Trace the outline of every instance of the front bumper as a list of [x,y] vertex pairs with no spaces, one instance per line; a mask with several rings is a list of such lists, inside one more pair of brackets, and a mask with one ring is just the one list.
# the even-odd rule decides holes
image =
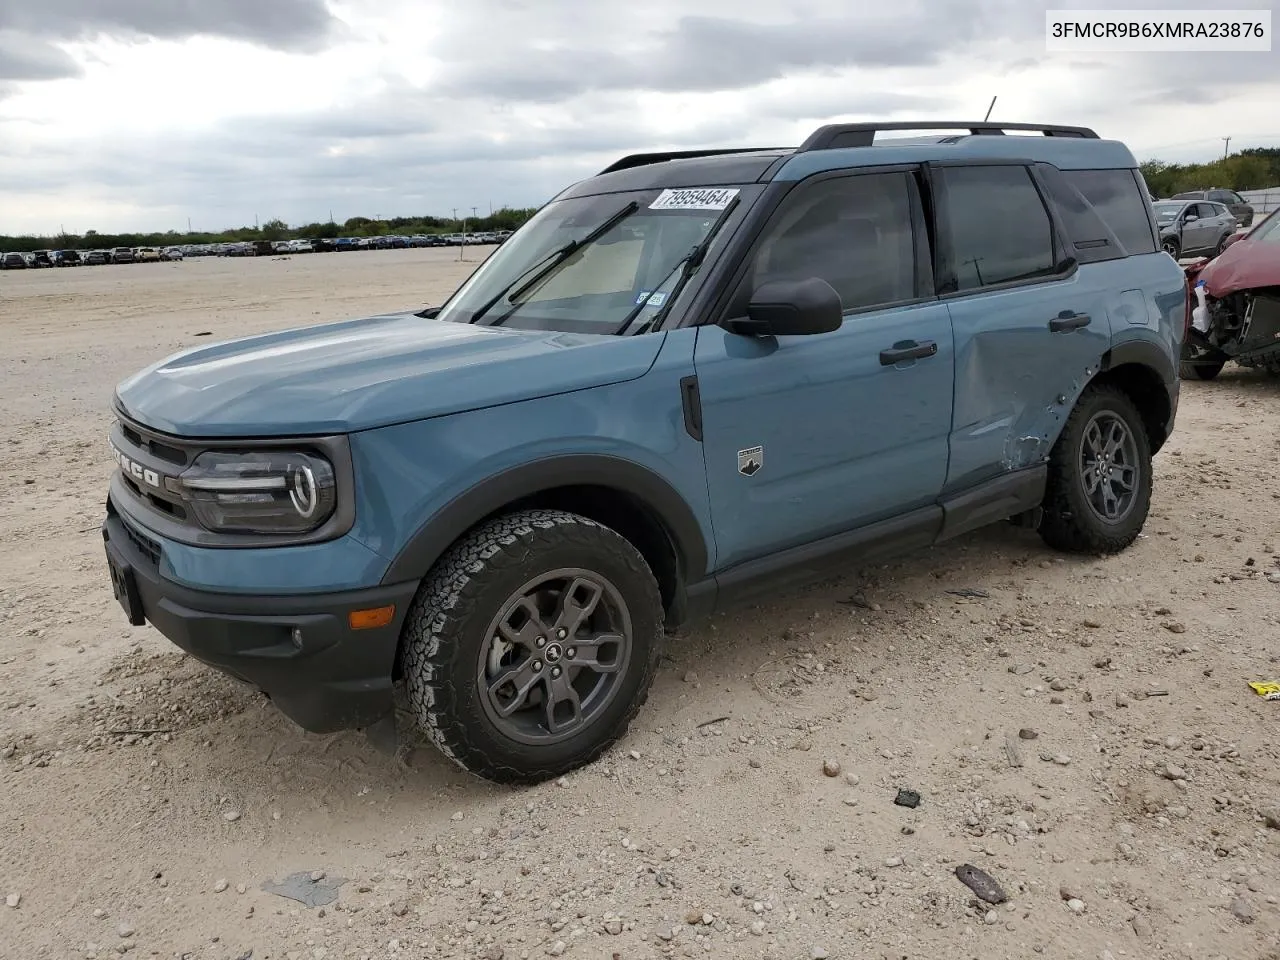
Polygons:
[[[237,595],[191,590],[161,576],[159,565],[160,542],[124,517],[110,501],[102,531],[114,590],[132,623],[149,622],[186,653],[221,671],[254,686],[270,698],[276,707],[303,729],[317,733],[369,727],[393,710],[392,679],[400,629],[418,585],[416,581],[361,590],[286,596]],[[348,622],[349,612],[394,605],[394,614],[386,626],[353,631]],[[219,550],[234,564],[235,549]]]

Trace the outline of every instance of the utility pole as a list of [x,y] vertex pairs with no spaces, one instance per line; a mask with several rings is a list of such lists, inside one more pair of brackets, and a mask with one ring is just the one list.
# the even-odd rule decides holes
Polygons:
[[1232,138],[1230,137],[1223,137],[1224,145],[1224,153],[1223,157],[1224,161],[1228,158],[1228,151],[1229,143]]
[[189,217],[187,218],[188,230],[188,234],[191,234],[192,232],[191,218]]

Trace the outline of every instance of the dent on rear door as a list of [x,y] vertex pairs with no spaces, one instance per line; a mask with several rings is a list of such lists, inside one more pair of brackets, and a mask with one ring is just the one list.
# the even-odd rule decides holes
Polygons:
[[[1082,271],[1069,280],[958,299],[949,303],[956,340],[956,394],[948,489],[959,489],[1001,473],[1028,467],[1045,460],[1079,394],[1095,374],[1110,343],[1110,321],[1107,300],[1094,283],[1080,280]],[[1051,333],[1049,323],[1063,311],[1089,314],[1089,326],[1069,332]]]

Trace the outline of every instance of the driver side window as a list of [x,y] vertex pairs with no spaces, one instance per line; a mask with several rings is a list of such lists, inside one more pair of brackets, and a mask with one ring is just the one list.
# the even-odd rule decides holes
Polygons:
[[910,300],[916,297],[916,262],[908,173],[841,176],[798,188],[767,229],[755,254],[750,281],[752,289],[767,281],[823,278],[839,293],[844,312]]

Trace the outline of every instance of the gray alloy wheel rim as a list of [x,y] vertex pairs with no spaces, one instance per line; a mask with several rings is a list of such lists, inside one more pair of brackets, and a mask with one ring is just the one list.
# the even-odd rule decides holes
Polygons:
[[523,745],[545,746],[558,743],[585,732],[614,701],[628,671],[633,635],[629,610],[618,589],[604,576],[581,568],[562,568],[538,575],[512,594],[489,624],[477,664],[478,695],[486,715],[502,735]]
[[1171,240],[1165,240],[1162,245],[1163,249],[1172,256],[1176,258],[1178,254],[1178,248],[1176,243]]
[[1081,485],[1087,502],[1097,518],[1108,524],[1121,524],[1132,512],[1137,501],[1142,478],[1136,441],[1128,424],[1114,413],[1102,410],[1088,421],[1082,434],[1079,455]]

